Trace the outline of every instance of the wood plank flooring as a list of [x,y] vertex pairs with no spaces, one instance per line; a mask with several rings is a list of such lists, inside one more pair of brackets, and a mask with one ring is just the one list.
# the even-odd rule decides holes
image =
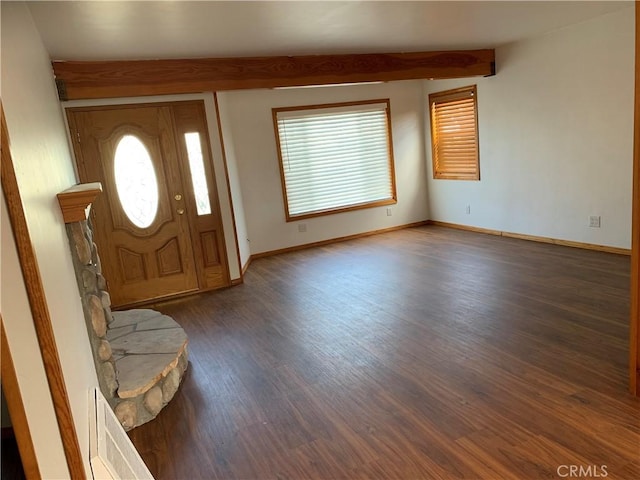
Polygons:
[[156,479],[515,479],[568,478],[572,464],[583,478],[640,479],[640,403],[627,393],[629,257],[428,226],[255,260],[241,286],[153,306],[176,319],[190,336],[190,367],[180,391],[156,420],[129,433]]

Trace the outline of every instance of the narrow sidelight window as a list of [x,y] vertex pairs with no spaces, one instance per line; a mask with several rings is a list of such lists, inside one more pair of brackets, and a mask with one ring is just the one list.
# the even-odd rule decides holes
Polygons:
[[476,85],[430,94],[429,99],[431,122],[431,131],[433,175],[436,179],[480,180],[477,111],[477,96]]
[[205,169],[199,133],[195,132],[185,133],[185,138],[192,182],[196,204],[198,216],[211,214],[211,209]]

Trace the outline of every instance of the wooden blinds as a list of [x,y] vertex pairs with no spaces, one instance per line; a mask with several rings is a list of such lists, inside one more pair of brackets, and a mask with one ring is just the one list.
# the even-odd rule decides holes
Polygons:
[[430,94],[429,99],[431,122],[431,129],[433,172],[434,178],[439,179],[480,180],[479,164],[476,85]]

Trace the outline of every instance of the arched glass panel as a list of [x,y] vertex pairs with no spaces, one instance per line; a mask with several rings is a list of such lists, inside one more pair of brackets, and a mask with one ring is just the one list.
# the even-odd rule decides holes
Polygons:
[[157,213],[159,200],[157,178],[151,158],[147,149],[140,139],[133,135],[125,135],[119,142],[115,151],[114,166],[114,173],[117,192],[120,202],[125,213],[131,222],[139,228],[148,228],[153,222]]

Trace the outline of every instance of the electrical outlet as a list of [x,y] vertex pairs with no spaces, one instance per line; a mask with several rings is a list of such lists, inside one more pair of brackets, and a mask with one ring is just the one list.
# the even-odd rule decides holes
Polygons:
[[470,214],[471,208],[470,210],[470,205],[467,205],[465,209],[465,213],[468,214]]
[[389,206],[386,210],[386,215],[388,216],[392,216],[392,208],[390,207]]
[[589,227],[598,228],[602,227],[601,226],[601,217],[599,216],[590,216],[589,219]]
[[307,231],[307,227],[306,223],[301,223],[299,224],[298,225],[298,232],[303,233]]

